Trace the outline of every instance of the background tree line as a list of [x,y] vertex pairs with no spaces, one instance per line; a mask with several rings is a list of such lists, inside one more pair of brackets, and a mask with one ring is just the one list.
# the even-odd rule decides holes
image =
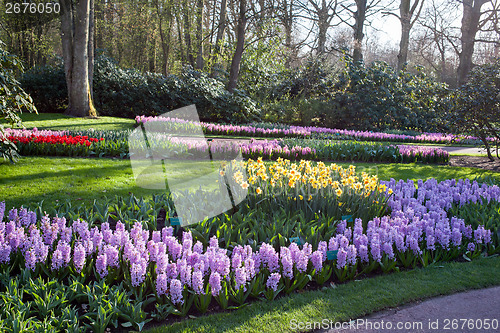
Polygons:
[[[401,70],[406,62],[415,65],[421,65],[437,75],[440,80],[448,79],[455,72],[455,80],[463,84],[472,64],[488,62],[498,54],[500,37],[498,19],[500,3],[496,0],[225,0],[86,0],[93,5],[84,14],[92,17],[93,29],[92,37],[94,49],[103,49],[123,67],[166,74],[180,72],[185,65],[210,73],[212,77],[225,76],[230,77],[231,67],[235,72],[240,56],[244,62],[253,53],[249,49],[273,52],[273,62],[299,67],[309,56],[320,56],[333,62],[344,52],[350,53],[355,61],[363,60],[368,53],[368,60],[384,60]],[[53,62],[56,56],[63,57],[60,27],[64,20],[63,15],[22,15],[5,13],[6,0],[2,0],[0,37],[6,44],[9,52],[19,55],[28,68]],[[388,16],[398,17],[402,31],[398,49],[377,44],[376,31],[368,28],[375,23],[386,20]],[[64,1],[60,4],[67,4],[77,12],[79,1]]]

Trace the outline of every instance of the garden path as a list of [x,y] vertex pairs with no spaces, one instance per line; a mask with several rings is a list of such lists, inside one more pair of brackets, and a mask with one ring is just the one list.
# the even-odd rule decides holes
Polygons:
[[[337,329],[317,331],[320,333],[355,333],[392,332],[430,333],[445,332],[500,332],[500,286],[490,288],[470,291],[430,299],[375,313],[369,316],[353,320],[357,323],[359,319],[360,326],[354,329],[336,330]],[[395,329],[398,324],[414,325],[414,329]],[[491,325],[496,319],[495,326],[485,329],[486,318]],[[421,323],[423,328],[419,329],[415,323]],[[383,321],[385,329],[380,329]],[[387,329],[388,325],[392,325],[392,329]],[[370,327],[368,323],[372,325],[372,329],[366,329]],[[379,329],[373,329],[378,325]]]

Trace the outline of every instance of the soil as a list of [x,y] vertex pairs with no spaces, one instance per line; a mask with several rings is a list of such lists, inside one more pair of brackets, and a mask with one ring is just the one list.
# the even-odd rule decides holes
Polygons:
[[500,160],[495,157],[495,161],[490,161],[488,157],[484,156],[455,156],[451,155],[450,158],[449,165],[456,167],[470,167],[479,168],[496,172],[500,172]]

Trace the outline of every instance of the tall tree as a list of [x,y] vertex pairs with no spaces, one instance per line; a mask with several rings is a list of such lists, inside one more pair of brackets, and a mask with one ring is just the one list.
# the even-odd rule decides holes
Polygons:
[[456,66],[452,68],[459,53],[459,48],[453,33],[454,30],[459,30],[459,28],[450,27],[450,22],[458,21],[459,17],[458,4],[454,4],[444,3],[438,0],[427,0],[427,7],[424,14],[418,20],[419,25],[425,28],[416,39],[413,48],[423,59],[427,63],[438,73],[441,81],[448,83],[451,87],[455,87],[457,82],[456,75]]
[[239,74],[241,61],[244,48],[245,40],[245,32],[247,20],[247,0],[239,0],[239,13],[238,18],[237,33],[236,48],[232,59],[228,84],[227,89],[228,91],[233,92],[237,85]]
[[[65,114],[79,117],[92,116],[96,116],[97,114],[93,104],[90,81],[93,71],[90,67],[93,60],[93,48],[89,47],[90,36],[94,32],[89,30],[94,26],[90,24],[90,17],[93,16],[93,4],[92,0],[78,0],[74,2],[71,0],[61,0],[61,34],[65,73],[68,93],[69,104]],[[91,51],[92,57],[88,56]]]
[[214,51],[212,56],[214,63],[212,67],[211,77],[217,77],[221,67],[219,60],[219,57],[224,38],[224,34],[227,24],[227,0],[222,0],[221,3],[220,8],[219,23],[218,23],[216,39],[215,44]]
[[317,37],[316,42],[316,50],[318,55],[322,55],[326,53],[326,44],[328,29],[332,26],[332,22],[333,18],[337,16],[337,12],[338,0],[308,0],[306,1],[299,2],[299,7],[308,14],[306,18],[314,22],[318,29]]
[[410,35],[410,31],[420,15],[424,4],[424,0],[413,0],[413,5],[411,0],[400,0],[399,11],[399,15],[391,12],[386,12],[386,14],[393,15],[399,19],[401,26],[402,31],[401,36],[399,47],[399,52],[397,57],[398,61],[397,68],[398,70],[402,70],[407,61]]
[[156,0],[156,7],[158,19],[161,45],[163,56],[162,73],[166,76],[168,73],[168,69],[171,39],[171,31],[173,22],[172,9],[172,0],[160,1]]
[[285,45],[291,53],[293,51],[292,40],[292,35],[293,25],[296,18],[295,11],[296,13],[296,0],[276,0],[276,14],[278,19],[283,26],[285,35]]
[[467,76],[473,65],[473,57],[476,35],[480,29],[481,7],[489,0],[462,0],[463,12],[461,31],[461,50],[459,54],[458,79],[459,86],[463,84],[467,81]]
[[202,70],[204,66],[203,51],[203,29],[204,9],[205,5],[203,0],[197,0],[197,4],[196,27],[196,41],[197,45],[196,68]]
[[183,3],[183,9],[184,31],[184,36],[186,47],[186,57],[189,64],[193,67],[194,67],[194,59],[192,51],[191,30],[191,24],[190,5],[190,1],[188,0],[184,0]]
[[350,19],[345,19],[340,16],[341,20],[353,29],[353,60],[356,62],[363,61],[363,42],[365,25],[369,17],[381,12],[383,8],[391,7],[392,3],[392,0],[387,0],[388,3],[383,6],[381,4],[382,0],[354,0],[354,3],[351,2],[347,3],[341,3],[342,8],[349,13]]
[[367,0],[355,0],[356,4],[356,11],[354,12],[354,16],[355,22],[353,27],[354,33],[353,61],[357,62],[362,61],[363,59],[362,47],[362,43],[364,36],[364,26],[366,17],[367,5]]

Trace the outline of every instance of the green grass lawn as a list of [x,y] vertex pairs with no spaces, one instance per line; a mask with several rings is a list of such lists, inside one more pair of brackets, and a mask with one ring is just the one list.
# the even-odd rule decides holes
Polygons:
[[[127,196],[131,193],[138,197],[148,197],[155,193],[161,193],[161,190],[149,190],[137,186],[129,160],[109,159],[65,158],[37,157],[23,157],[15,165],[6,162],[0,163],[0,201],[6,201],[7,207],[17,206],[34,207],[42,200],[47,203],[69,199],[73,202],[91,203],[95,199],[112,198],[116,195],[121,196]],[[500,180],[500,174],[483,170],[471,168],[460,168],[445,166],[410,164],[391,164],[355,163],[359,172],[364,171],[371,174],[377,174],[381,180],[388,180],[392,177],[396,179],[422,179],[435,178],[439,180],[483,177],[488,176]],[[187,173],[190,162],[177,162],[173,165],[171,181],[182,182],[193,178],[195,174],[191,167]],[[202,162],[198,165],[205,170],[211,166],[208,162]],[[346,167],[350,163],[337,163]],[[195,183],[191,186],[198,187],[200,183]]]
[[450,294],[469,289],[483,288],[500,284],[500,257],[490,257],[469,262],[460,262],[442,263],[424,268],[358,280],[320,290],[297,293],[282,297],[274,301],[259,301],[241,309],[234,311],[217,313],[192,319],[186,319],[170,325],[153,328],[146,332],[152,333],[175,332],[249,332],[262,333],[287,332],[298,331],[292,329],[290,324],[292,320],[299,322],[320,322],[324,319],[340,322],[352,320],[383,309],[394,307],[410,302],[434,296]]
[[[23,113],[21,117],[23,124],[26,128],[30,129],[35,127],[39,129],[64,130],[85,130],[89,129],[102,130],[121,130],[132,129],[136,120],[116,117],[99,117],[98,119],[84,118],[76,118],[57,113],[41,113],[37,114],[29,113]],[[0,120],[0,123],[8,125],[4,120]]]
[[[7,207],[20,206],[35,208],[39,202],[51,203],[68,199],[74,202],[92,203],[94,199],[112,198],[116,195],[121,196],[127,196],[131,193],[138,197],[150,197],[153,193],[160,194],[166,191],[146,189],[137,186],[129,160],[109,159],[61,158],[37,157],[27,157],[19,160],[16,164],[0,163],[0,201],[6,201]],[[172,181],[178,182],[192,178],[192,173],[185,173],[186,166],[180,161],[172,171]],[[199,165],[205,168],[209,166],[208,162],[201,162]]]

